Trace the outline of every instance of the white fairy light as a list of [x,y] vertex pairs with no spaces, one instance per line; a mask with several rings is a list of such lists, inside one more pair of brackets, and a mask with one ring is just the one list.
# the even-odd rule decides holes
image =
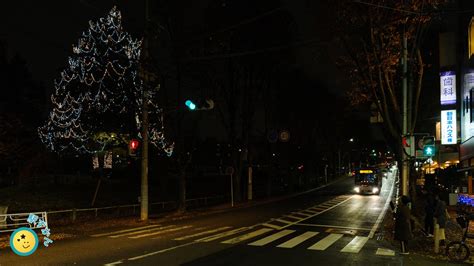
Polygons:
[[97,133],[113,131],[122,135],[136,135],[141,129],[141,111],[142,95],[146,94],[149,102],[150,130],[149,134],[151,143],[161,149],[170,156],[174,145],[167,143],[164,137],[163,121],[161,111],[156,103],[156,93],[143,93],[145,87],[138,74],[142,42],[132,38],[130,34],[122,30],[121,21],[121,14],[115,6],[108,14],[106,18],[101,18],[96,22],[90,21],[88,29],[83,32],[77,43],[72,49],[73,54],[68,58],[68,65],[60,74],[60,79],[54,82],[55,89],[51,97],[52,109],[46,123],[38,129],[39,136],[44,144],[51,150],[55,152],[96,153],[107,148],[112,144],[110,138],[98,138]]

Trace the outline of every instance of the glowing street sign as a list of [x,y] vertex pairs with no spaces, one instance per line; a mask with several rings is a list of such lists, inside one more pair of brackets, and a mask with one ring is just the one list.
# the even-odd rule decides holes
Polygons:
[[441,144],[444,145],[449,145],[456,144],[457,142],[457,126],[456,122],[457,122],[456,110],[444,110],[442,111],[441,112]]
[[370,174],[374,172],[371,170],[360,170],[360,173],[363,174]]
[[444,72],[440,72],[440,95],[441,105],[448,105],[455,104],[456,102],[456,76],[454,71],[448,71]]

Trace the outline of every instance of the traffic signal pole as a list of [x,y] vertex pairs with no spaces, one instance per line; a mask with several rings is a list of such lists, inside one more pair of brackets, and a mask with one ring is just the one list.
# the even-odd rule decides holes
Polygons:
[[[402,59],[403,69],[403,78],[402,82],[403,96],[403,110],[402,117],[403,123],[402,136],[406,136],[408,132],[408,117],[407,112],[408,106],[407,93],[408,95],[407,76],[407,39],[406,34],[404,29],[403,34],[403,49],[402,53],[403,55]],[[408,195],[408,190],[409,168],[409,163],[407,153],[403,150],[404,148],[402,144],[402,175],[401,182],[400,187],[401,185],[401,191],[402,195]]]
[[[144,82],[142,90],[142,133],[142,148],[141,155],[142,153],[141,170],[141,187],[140,216],[142,221],[148,221],[148,210],[149,212],[148,203],[149,199],[148,194],[148,133],[149,122],[148,117],[148,91],[147,93],[148,85],[148,74],[144,70]],[[149,1],[145,0],[145,30],[148,26],[149,16]],[[149,55],[148,52],[149,47],[148,41],[150,36],[145,36],[144,49],[144,59],[147,60]]]

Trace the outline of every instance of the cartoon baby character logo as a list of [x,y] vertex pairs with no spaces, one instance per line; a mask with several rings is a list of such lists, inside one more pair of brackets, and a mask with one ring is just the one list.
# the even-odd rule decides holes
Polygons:
[[10,246],[15,254],[22,256],[28,256],[34,253],[38,246],[39,242],[37,234],[29,228],[23,227],[17,229],[11,234],[10,241]]

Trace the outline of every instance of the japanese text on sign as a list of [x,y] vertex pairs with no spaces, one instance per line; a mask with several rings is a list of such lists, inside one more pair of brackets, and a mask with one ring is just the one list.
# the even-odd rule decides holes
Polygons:
[[456,144],[457,142],[457,135],[456,114],[456,110],[443,110],[445,111],[441,111],[441,144],[446,145]]
[[448,71],[446,72],[441,72],[440,75],[440,89],[441,89],[440,93],[441,105],[446,105],[455,104],[456,102],[456,77],[454,72],[452,71]]

